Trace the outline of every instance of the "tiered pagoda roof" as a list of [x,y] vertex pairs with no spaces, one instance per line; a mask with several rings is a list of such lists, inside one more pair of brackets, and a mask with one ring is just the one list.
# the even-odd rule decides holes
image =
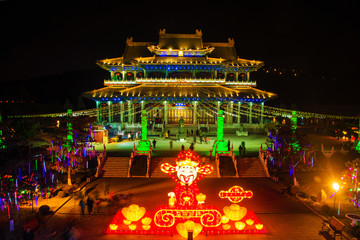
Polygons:
[[112,77],[104,82],[106,87],[84,93],[86,97],[102,101],[147,100],[164,100],[189,101],[197,99],[223,100],[234,99],[241,101],[263,102],[276,96],[276,94],[256,89],[256,82],[251,80],[249,73],[262,67],[264,63],[258,60],[250,60],[239,58],[236,52],[234,39],[229,38],[227,42],[203,42],[201,31],[197,30],[195,34],[168,34],[164,29],[159,31],[159,42],[134,42],[132,37],[126,40],[126,47],[122,57],[100,60],[96,63],[104,69],[111,72]]

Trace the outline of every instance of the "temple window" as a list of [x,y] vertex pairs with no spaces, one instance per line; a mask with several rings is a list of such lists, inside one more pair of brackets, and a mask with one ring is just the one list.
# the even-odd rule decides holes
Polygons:
[[125,79],[128,80],[134,80],[134,74],[131,72],[127,72],[125,76]]

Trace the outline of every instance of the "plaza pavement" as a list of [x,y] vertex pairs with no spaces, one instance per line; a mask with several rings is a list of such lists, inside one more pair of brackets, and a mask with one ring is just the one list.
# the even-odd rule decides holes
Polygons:
[[[258,219],[264,224],[267,234],[217,235],[210,236],[200,235],[195,239],[293,239],[323,239],[318,233],[322,225],[322,219],[309,210],[305,205],[294,197],[281,195],[281,186],[268,178],[235,178],[207,179],[206,177],[197,183],[201,192],[207,195],[206,205],[215,205],[220,209],[230,204],[229,200],[218,198],[218,191],[228,189],[234,185],[238,185],[247,190],[252,190],[254,194],[253,198],[244,200],[240,203],[256,214]],[[154,235],[147,236],[141,235],[110,235],[104,233],[115,214],[122,206],[116,203],[109,205],[102,204],[100,210],[91,215],[80,216],[79,199],[71,198],[65,205],[58,209],[67,199],[60,199],[56,197],[47,201],[46,204],[50,206],[52,211],[59,210],[46,222],[46,229],[42,230],[37,234],[36,239],[48,239],[49,235],[56,229],[57,235],[54,239],[61,239],[61,233],[72,221],[82,236],[78,239],[178,239],[184,239],[177,234],[172,237],[168,236]],[[135,203],[149,210],[153,210],[159,205],[168,203],[167,193],[174,190],[175,182],[169,178],[154,179],[138,178],[107,178],[110,186],[110,192],[132,195],[127,204]],[[253,156],[257,155],[260,145],[265,143],[266,137],[262,135],[251,135],[247,137],[240,137],[225,134],[224,139],[230,140],[236,153],[239,145],[244,140],[246,144],[247,155]],[[155,138],[158,143],[152,156],[176,156],[182,145],[187,149],[190,145],[192,138],[187,139],[185,143],[173,141],[173,149],[169,150],[169,140],[162,138]],[[106,144],[108,156],[129,156],[134,144],[138,141],[123,141],[125,142]],[[103,192],[105,178],[101,178],[85,186],[91,196],[98,190],[101,198],[106,198]],[[209,153],[215,137],[207,144],[196,143],[195,151],[200,155]],[[95,149],[102,150],[104,145],[98,144]]]
[[[304,205],[294,197],[281,195],[281,186],[267,178],[236,178],[208,179],[205,178],[197,182],[201,192],[207,195],[205,205],[216,205],[220,210],[225,206],[231,205],[227,199],[220,199],[217,194],[221,190],[226,190],[234,185],[238,185],[244,188],[244,190],[252,190],[254,194],[253,198],[249,199],[244,199],[240,204],[249,210],[254,211],[258,218],[264,225],[267,231],[266,234],[211,235],[207,236],[200,234],[196,239],[277,239],[321,239],[318,233],[321,228],[322,219],[313,213]],[[54,229],[60,234],[61,232],[72,220],[81,235],[80,239],[175,239],[185,239],[176,233],[172,238],[171,236],[151,235],[112,235],[104,233],[109,224],[112,220],[117,210],[121,209],[121,205],[115,204],[116,205],[101,206],[100,211],[90,215],[80,216],[79,200],[71,199],[56,213],[47,221],[46,230],[42,230],[35,239],[46,239]],[[109,179],[110,192],[133,195],[126,204],[136,203],[140,206],[144,206],[148,210],[155,210],[158,205],[167,204],[168,199],[167,193],[174,190],[175,183],[172,179],[120,178]],[[102,187],[104,179],[99,179],[85,186],[90,190],[90,197],[97,188],[101,197],[105,197]]]

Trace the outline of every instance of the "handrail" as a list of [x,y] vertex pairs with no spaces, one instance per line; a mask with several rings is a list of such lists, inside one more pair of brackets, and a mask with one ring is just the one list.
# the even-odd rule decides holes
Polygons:
[[[105,145],[104,147],[104,151],[102,152],[102,156],[100,153],[97,157],[98,163],[97,170],[95,176],[95,177],[99,177],[102,173],[102,169],[107,159],[107,155]],[[99,158],[100,156],[100,160]]]
[[267,159],[264,157],[266,153],[266,151],[263,151],[261,147],[260,146],[259,153],[259,158],[260,162],[263,167],[264,170],[267,177],[271,177],[270,176],[267,165]]
[[130,178],[131,177],[131,173],[130,175],[131,171],[131,168],[134,157],[134,153],[132,151],[129,161],[129,165],[127,177]]
[[217,177],[220,178],[221,178],[220,170],[219,163],[219,156],[217,152],[215,152],[215,161],[217,169]]

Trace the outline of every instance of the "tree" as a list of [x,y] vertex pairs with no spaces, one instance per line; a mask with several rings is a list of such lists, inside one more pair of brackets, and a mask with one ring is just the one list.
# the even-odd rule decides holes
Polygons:
[[268,150],[270,157],[271,168],[277,171],[281,171],[285,169],[289,170],[290,175],[293,179],[294,184],[297,185],[297,182],[295,172],[296,167],[300,164],[302,164],[306,166],[310,166],[309,162],[313,163],[313,154],[309,147],[306,140],[304,136],[300,134],[297,128],[297,122],[296,113],[294,110],[290,121],[286,121],[283,124],[275,126],[267,140],[267,144]]

